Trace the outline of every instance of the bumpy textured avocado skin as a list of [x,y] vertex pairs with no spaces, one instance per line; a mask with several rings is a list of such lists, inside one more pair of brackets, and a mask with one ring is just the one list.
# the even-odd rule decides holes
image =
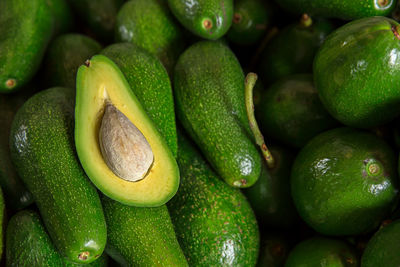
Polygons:
[[378,16],[386,16],[390,14],[395,7],[397,1],[393,0],[382,1],[380,0],[365,0],[361,1],[345,0],[312,0],[314,1],[306,0],[277,0],[276,2],[286,9],[298,14],[306,13],[320,17],[338,18],[346,20],[352,20],[365,17]]
[[77,266],[103,267],[107,266],[108,258],[105,253],[95,261],[89,264],[76,264],[68,261],[58,253],[46,231],[46,230],[38,213],[32,210],[24,210],[17,213],[11,218],[7,227],[6,238],[6,266],[59,266],[70,267]]
[[390,146],[381,139],[370,133],[350,128],[344,127],[327,131],[313,138],[298,154],[293,165],[291,173],[291,188],[293,200],[300,215],[309,226],[323,234],[337,236],[363,234],[376,228],[380,223],[394,208],[398,195],[398,182],[396,157]]
[[59,86],[68,87],[75,90],[77,70],[85,61],[97,53],[101,50],[101,46],[98,42],[91,38],[81,34],[71,33],[67,34],[61,35],[52,41],[49,46],[46,53],[44,63],[44,82],[49,86]]
[[185,47],[185,41],[183,37],[183,33],[181,27],[171,13],[165,0],[137,0],[128,2],[123,5],[118,13],[115,34],[115,39],[119,42],[130,42],[140,47],[157,56],[171,75],[177,60],[179,56],[183,51]]
[[100,52],[115,62],[123,73],[134,93],[137,97],[149,116],[155,124],[158,130],[164,137],[175,158],[177,153],[177,138],[173,95],[170,81],[167,73],[159,60],[148,52],[138,46],[128,43],[118,43],[107,47]]
[[284,267],[322,266],[343,267],[355,267],[359,266],[359,258],[354,248],[342,240],[326,238],[327,237],[316,237],[302,241],[295,246],[289,254]]
[[383,17],[373,17],[353,21],[339,28],[330,35],[320,48],[315,58],[313,69],[315,84],[322,102],[330,114],[345,125],[360,128],[368,128],[389,122],[400,114],[400,41],[396,36],[398,23],[391,19]]
[[[83,262],[88,263],[96,259],[96,255],[101,255],[104,249],[106,241],[106,225],[99,197],[95,188],[90,182],[83,170],[76,155],[75,147],[73,138],[74,134],[74,92],[68,88],[57,87],[39,92],[28,100],[18,111],[13,120],[10,137],[10,144],[12,159],[18,173],[34,198],[49,234],[55,245],[62,255],[72,261],[79,263]],[[89,252],[87,259],[79,259],[80,252]]]
[[257,260],[259,245],[259,236],[257,224],[253,211],[246,199],[239,190],[230,187],[219,178],[187,139],[182,134],[177,137],[179,147],[177,160],[181,171],[181,186],[176,196],[167,204],[169,209],[178,239],[190,266],[254,266]]
[[153,208],[147,208],[127,206],[103,196],[102,199],[105,217],[107,222],[107,243],[106,252],[116,261],[123,266],[188,266],[184,255],[178,243],[168,211],[165,205]]
[[229,184],[236,187],[249,187],[257,181],[261,171],[262,158],[257,147],[254,142],[254,138],[250,128],[246,112],[244,98],[244,74],[238,61],[230,49],[220,42],[205,41],[194,44],[181,55],[175,68],[174,83],[174,90],[177,115],[184,127],[198,146],[219,175]]
[[[172,12],[181,24],[187,29],[196,35],[209,40],[216,40],[223,36],[229,29],[232,23],[233,11],[233,0],[168,0],[168,4]],[[208,23],[204,21],[210,21]]]
[[367,244],[361,259],[361,267],[399,266],[400,264],[399,244],[398,241],[400,238],[400,219],[385,226],[374,234],[374,235]]

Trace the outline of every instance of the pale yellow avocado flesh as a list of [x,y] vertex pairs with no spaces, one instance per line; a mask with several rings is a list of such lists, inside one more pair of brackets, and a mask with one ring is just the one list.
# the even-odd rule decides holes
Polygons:
[[[141,206],[158,206],[166,203],[176,193],[179,183],[179,170],[174,158],[162,136],[160,135],[133,93],[123,75],[116,65],[108,58],[99,55],[94,57],[84,65],[80,67],[77,76],[77,89],[75,115],[75,142],[79,158],[84,169],[90,179],[104,194],[113,199],[128,205]],[[154,156],[154,161],[147,175],[140,181],[132,182],[124,180],[115,175],[108,167],[101,153],[99,141],[99,130],[105,107],[106,101],[110,102],[126,116],[142,133],[149,143]]]

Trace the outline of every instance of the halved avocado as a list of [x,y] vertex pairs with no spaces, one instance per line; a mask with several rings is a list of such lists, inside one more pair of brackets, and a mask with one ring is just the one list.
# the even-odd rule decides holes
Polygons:
[[[148,116],[134,94],[124,76],[115,63],[103,55],[96,55],[79,68],[77,75],[75,117],[75,144],[80,161],[87,175],[99,190],[107,196],[126,205],[148,207],[153,207],[163,205],[174,196],[179,186],[179,170],[176,162],[164,139],[157,130],[154,124]],[[149,144],[154,157],[151,165],[144,177],[140,180],[132,182],[118,176],[109,168],[102,154],[99,136],[100,126],[101,126],[106,105],[110,103],[126,116],[129,120],[143,135]]]

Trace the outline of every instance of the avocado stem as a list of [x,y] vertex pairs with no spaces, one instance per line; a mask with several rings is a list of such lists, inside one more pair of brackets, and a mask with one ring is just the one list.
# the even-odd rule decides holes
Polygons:
[[265,143],[264,138],[259,128],[254,114],[253,91],[255,84],[257,80],[257,74],[251,72],[246,76],[245,83],[245,100],[247,115],[249,122],[249,124],[255,138],[256,144],[260,146],[263,155],[266,161],[268,168],[272,169],[275,165],[274,159],[271,153],[267,147]]
[[305,27],[309,27],[311,26],[313,22],[310,16],[309,15],[304,13],[301,18],[300,20],[300,24]]
[[400,40],[400,33],[399,35],[400,28],[400,24],[396,26],[392,26],[392,31],[394,35],[395,35],[398,40]]

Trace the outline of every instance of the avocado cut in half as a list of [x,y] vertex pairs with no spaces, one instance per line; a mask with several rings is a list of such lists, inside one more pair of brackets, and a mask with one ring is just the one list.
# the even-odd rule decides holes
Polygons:
[[367,244],[361,259],[361,266],[366,267],[394,266],[400,266],[400,256],[399,252],[400,246],[399,242],[400,236],[400,220],[396,220],[377,231]]
[[80,67],[77,76],[77,86],[75,116],[75,142],[79,158],[86,173],[99,190],[109,197],[124,204],[134,206],[153,207],[163,205],[174,196],[179,186],[179,170],[173,155],[169,149],[167,143],[158,131],[131,89],[123,74],[114,62],[102,55],[97,55]]
[[297,156],[291,170],[291,187],[292,197],[299,214],[308,225],[321,234],[339,236],[364,234],[378,227],[381,221],[393,211],[398,199],[398,181],[396,157],[392,149],[385,141],[371,133],[346,127],[330,130],[316,136],[304,146]]
[[350,267],[355,267],[359,266],[359,258],[354,248],[342,240],[322,237],[317,236],[303,241],[296,245],[290,252],[284,267],[314,266]]

